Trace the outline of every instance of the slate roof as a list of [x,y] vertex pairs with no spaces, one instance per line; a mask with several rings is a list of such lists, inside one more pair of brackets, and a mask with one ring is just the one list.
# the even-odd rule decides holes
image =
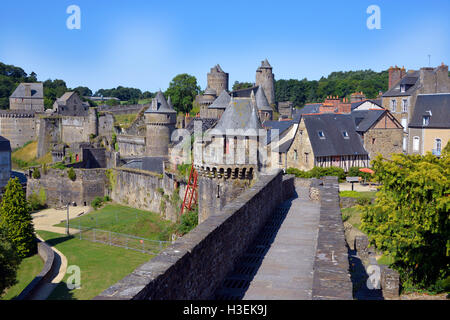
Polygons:
[[223,90],[220,95],[216,98],[212,104],[208,106],[208,108],[213,109],[226,109],[231,99],[231,96],[224,90]]
[[[308,115],[303,115],[303,116],[313,150],[315,156],[328,156],[363,155],[368,155],[367,151],[364,148],[360,137],[356,130],[353,118],[350,114],[326,114]],[[319,131],[323,131],[325,138],[320,138],[318,134]],[[348,139],[344,138],[343,131],[348,132]]]
[[271,112],[273,111],[269,104],[263,89],[262,87],[259,87],[256,92],[255,99],[256,99],[256,103],[258,110]]
[[20,83],[18,87],[15,90],[10,97],[13,98],[26,98],[25,93],[25,84],[30,85],[31,93],[31,98],[42,99],[43,99],[43,83]]
[[164,95],[161,91],[158,91],[150,106],[145,112],[146,113],[176,113],[176,112],[168,103]]
[[267,59],[267,57],[265,60],[261,62],[261,64],[260,68],[272,68],[270,64]]
[[243,98],[248,98],[251,96],[251,92],[254,91],[255,91],[260,87],[258,86],[253,86],[253,87],[242,89],[232,91],[230,94],[232,97]]
[[[382,95],[382,97],[406,96],[411,96],[418,87],[420,72],[421,71],[416,71],[408,73],[400,80],[389,90]],[[406,85],[405,92],[401,92],[401,88],[399,87],[402,85]]]
[[370,129],[383,115],[387,111],[384,109],[380,110],[360,110],[352,111],[351,114],[354,120],[357,132],[361,132],[363,133]]
[[129,159],[126,164],[125,164],[121,167],[149,171],[161,174],[163,173],[163,163],[165,159],[166,158],[160,157],[145,157],[141,158]]
[[[450,129],[450,93],[442,93],[438,94],[421,94],[417,96],[417,98],[414,110],[409,127],[414,128],[441,128]],[[423,127],[423,116],[428,116],[426,115],[430,115],[429,125]]]
[[273,130],[278,130],[278,135],[274,135],[274,139],[277,136],[281,136],[284,132],[290,128],[295,122],[291,120],[287,121],[265,121],[263,124],[264,127],[268,129],[267,136],[267,144],[271,143],[272,135]]
[[10,141],[4,137],[2,136],[0,136],[0,151],[10,151],[11,153],[11,148]]
[[218,121],[218,119],[212,118],[194,118],[189,122],[185,128],[187,130],[191,133],[190,134],[194,133],[194,122],[197,121],[201,121],[202,125],[202,132],[204,132],[214,126]]
[[250,99],[246,98],[240,98],[232,99],[219,120],[216,126],[208,132],[211,135],[225,135],[228,129],[242,129],[246,131],[245,135],[253,135],[258,134],[257,130],[263,128],[261,124],[260,120],[255,107]]

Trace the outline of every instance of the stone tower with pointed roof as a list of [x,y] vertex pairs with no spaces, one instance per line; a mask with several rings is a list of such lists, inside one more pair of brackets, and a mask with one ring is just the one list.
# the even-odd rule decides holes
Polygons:
[[261,62],[261,66],[256,70],[256,86],[262,87],[268,102],[271,106],[275,105],[275,101],[274,80],[274,75],[272,71],[272,68],[267,59]]
[[149,108],[145,111],[146,137],[146,155],[152,157],[164,157],[168,156],[168,147],[170,143],[171,134],[175,130],[176,120],[176,112],[173,108],[171,102],[169,104],[161,91],[159,91],[153,99]]
[[204,135],[203,141],[195,144],[194,155],[194,165],[199,174],[199,222],[204,221],[208,217],[221,209],[240,194],[251,184],[252,180],[256,179],[261,167],[261,160],[258,151],[258,144],[264,140],[260,137],[265,131],[262,127],[255,102],[255,96],[251,98],[231,98],[229,103],[215,127],[207,131]]

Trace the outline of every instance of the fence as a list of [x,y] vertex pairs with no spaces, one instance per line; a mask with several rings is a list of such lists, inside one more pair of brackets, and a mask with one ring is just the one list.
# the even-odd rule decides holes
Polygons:
[[172,243],[168,241],[153,240],[115,232],[93,228],[84,228],[80,226],[78,228],[79,232],[75,236],[82,240],[86,240],[106,244],[111,246],[115,246],[150,254],[157,254]]

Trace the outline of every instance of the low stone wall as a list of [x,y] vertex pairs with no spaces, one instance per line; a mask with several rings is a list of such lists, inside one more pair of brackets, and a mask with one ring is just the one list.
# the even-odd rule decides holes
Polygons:
[[38,240],[38,253],[40,257],[44,262],[44,266],[42,270],[27,286],[19,295],[16,299],[19,300],[25,300],[29,299],[40,289],[42,285],[50,281],[56,267],[55,264],[55,256],[53,251],[50,246],[45,243]]
[[283,193],[284,197],[283,200],[288,200],[293,197],[296,193],[295,186],[295,179],[296,179],[294,175],[284,175],[283,178],[282,183],[283,181]]
[[76,176],[75,182],[68,178],[67,170],[53,169],[48,169],[46,173],[40,168],[41,177],[38,179],[33,179],[31,175],[28,177],[27,186],[27,198],[33,193],[40,195],[44,190],[47,205],[54,207],[65,205],[70,202],[74,202],[79,205],[90,204],[97,196],[102,197],[105,195],[106,186],[108,182],[105,173],[105,169],[74,169]]
[[97,296],[95,300],[109,299],[126,300],[130,299],[171,300],[183,299],[188,300],[206,299],[210,297],[227,274],[233,269],[236,259],[245,252],[269,217],[287,195],[283,194],[282,172],[278,170],[276,174],[262,177],[244,193],[216,214],[212,215],[188,234],[180,238],[156,257],[140,266],[129,275]]
[[337,177],[323,177],[323,185],[320,189],[320,200],[321,204],[318,237],[315,261],[314,262],[314,271],[312,295],[314,300],[326,300],[330,299],[343,300],[349,300],[353,299],[352,293],[353,289],[349,269],[348,252],[344,234],[344,227],[342,221],[339,205],[339,186]]
[[357,205],[358,199],[359,198],[347,197],[340,197],[340,206],[342,209],[347,208],[353,207],[353,206]]

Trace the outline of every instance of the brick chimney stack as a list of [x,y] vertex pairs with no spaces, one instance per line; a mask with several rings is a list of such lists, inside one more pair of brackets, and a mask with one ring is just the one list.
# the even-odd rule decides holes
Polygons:
[[401,79],[406,75],[406,71],[404,67],[400,68],[398,66],[392,67],[392,65],[389,69],[389,84],[388,89],[390,89]]

